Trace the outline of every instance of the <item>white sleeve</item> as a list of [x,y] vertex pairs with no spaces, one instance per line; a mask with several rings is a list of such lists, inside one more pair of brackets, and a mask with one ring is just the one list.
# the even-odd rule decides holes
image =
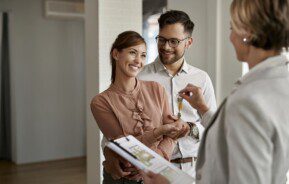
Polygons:
[[203,94],[205,99],[205,101],[210,109],[211,111],[215,112],[217,110],[216,101],[214,90],[210,77],[209,77],[207,73],[206,76],[206,81],[205,86],[203,90]]
[[214,111],[210,109],[210,110],[207,111],[202,117],[201,124],[206,128],[209,122],[216,111]]
[[194,122],[198,129],[199,133],[199,140],[201,140],[201,138],[205,129],[203,125],[201,123],[202,120],[200,120],[195,122]]
[[201,120],[201,125],[204,127],[206,127],[209,122],[209,121],[215,112],[216,112],[217,108],[215,95],[214,90],[210,77],[206,73],[206,81],[205,86],[203,90],[203,94],[205,99],[205,101],[209,108],[209,111],[204,114]]
[[109,142],[105,136],[102,136],[101,145],[102,150],[103,152],[106,145],[106,143],[108,143]]

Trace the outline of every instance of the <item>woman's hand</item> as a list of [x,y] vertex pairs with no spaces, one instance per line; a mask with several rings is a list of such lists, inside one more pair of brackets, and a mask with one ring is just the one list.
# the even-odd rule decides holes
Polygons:
[[179,131],[172,132],[169,134],[167,134],[167,136],[173,139],[177,139],[185,136],[189,133],[190,129],[190,126],[185,122],[181,119],[176,116],[169,115],[169,119],[175,121],[171,124],[174,124],[177,128]]
[[123,169],[125,172],[130,172],[131,174],[127,176],[123,177],[129,180],[131,180],[140,181],[142,178],[141,174],[139,172],[140,170],[134,166],[132,165],[129,167],[127,167]]
[[113,151],[106,147],[104,149],[104,155],[106,160],[103,163],[103,164],[105,171],[111,175],[113,179],[117,180],[118,179],[131,175],[131,172],[129,171],[125,171],[121,166],[127,167],[131,167],[131,164],[127,161],[118,155]]
[[209,109],[209,108],[206,103],[203,95],[202,90],[201,88],[196,86],[192,84],[188,84],[184,89],[179,92],[179,95],[184,99],[189,102],[192,107],[196,109],[202,115],[206,113]]
[[169,123],[171,124],[164,124],[159,127],[155,129],[154,133],[156,137],[162,136],[164,135],[168,135],[177,133],[177,132],[181,130],[173,123]]

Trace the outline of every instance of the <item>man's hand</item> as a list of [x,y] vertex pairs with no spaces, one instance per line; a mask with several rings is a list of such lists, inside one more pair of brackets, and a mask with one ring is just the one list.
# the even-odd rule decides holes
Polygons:
[[145,171],[140,171],[144,181],[144,184],[169,184],[169,182],[166,178],[159,174],[155,174],[155,173],[149,171],[148,173],[143,172]]
[[103,164],[105,171],[111,175],[113,179],[117,180],[123,177],[129,176],[131,173],[130,171],[126,171],[121,167],[122,165],[125,169],[127,166],[127,168],[131,167],[131,164],[127,161],[108,148],[106,146],[104,149],[104,155],[106,159],[103,163]]
[[203,95],[202,90],[201,88],[196,86],[192,84],[188,84],[184,89],[179,92],[179,95],[184,99],[189,102],[192,107],[196,109],[202,115],[208,111],[209,109],[209,108],[206,103]]

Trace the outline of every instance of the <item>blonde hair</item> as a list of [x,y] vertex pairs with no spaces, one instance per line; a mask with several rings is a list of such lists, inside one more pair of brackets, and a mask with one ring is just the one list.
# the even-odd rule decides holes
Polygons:
[[262,49],[267,50],[272,50],[280,51],[284,48],[288,49],[289,45],[289,0],[233,0],[231,7],[231,23],[234,30],[237,34],[242,35],[249,35],[249,44]]

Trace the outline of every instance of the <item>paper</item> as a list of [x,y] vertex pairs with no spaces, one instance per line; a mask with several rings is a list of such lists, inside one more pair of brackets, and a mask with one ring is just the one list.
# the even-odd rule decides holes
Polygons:
[[108,147],[130,162],[138,168],[147,171],[151,171],[155,173],[159,173],[165,177],[173,184],[194,184],[194,179],[190,176],[178,168],[150,149],[143,144],[134,137],[130,135],[131,136],[124,137],[114,140],[114,143],[111,142],[107,143],[107,147]]

